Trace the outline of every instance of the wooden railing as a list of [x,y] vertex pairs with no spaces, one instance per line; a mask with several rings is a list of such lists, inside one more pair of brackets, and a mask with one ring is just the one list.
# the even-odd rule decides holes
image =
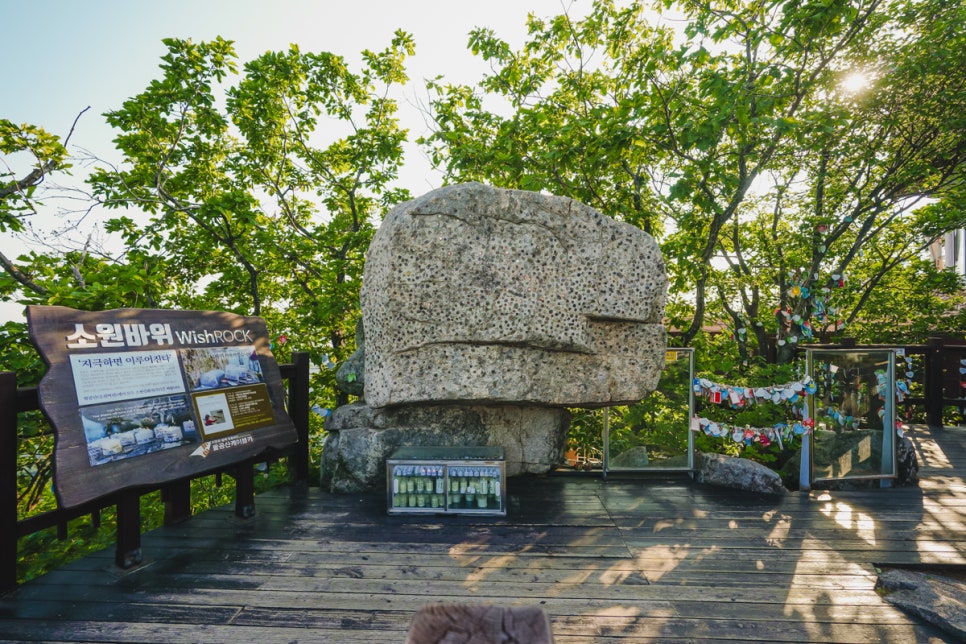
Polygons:
[[300,351],[292,355],[292,363],[279,365],[281,375],[287,382],[287,411],[296,428],[298,443],[285,450],[276,450],[236,464],[230,468],[203,472],[156,487],[129,488],[73,508],[54,510],[20,520],[18,516],[17,479],[18,453],[18,413],[40,409],[36,387],[17,388],[16,373],[0,372],[0,526],[16,526],[16,530],[0,529],[0,593],[16,589],[16,569],[19,538],[55,526],[59,538],[66,539],[68,521],[90,514],[93,526],[99,527],[101,510],[116,505],[117,524],[115,562],[119,567],[127,568],[141,562],[140,496],[161,490],[165,524],[179,523],[190,517],[190,480],[205,476],[227,474],[236,480],[235,515],[247,519],[254,515],[254,464],[286,457],[288,461],[293,495],[304,495],[308,486],[309,456],[309,355]]

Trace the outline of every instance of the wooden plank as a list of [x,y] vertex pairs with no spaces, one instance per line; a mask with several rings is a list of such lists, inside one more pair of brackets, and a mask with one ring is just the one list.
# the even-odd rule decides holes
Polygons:
[[[342,553],[321,553],[303,556],[296,554],[277,555],[269,551],[260,551],[263,555],[246,552],[236,558],[173,560],[161,560],[151,563],[151,574],[214,574],[287,577],[355,575],[386,579],[416,579],[431,575],[435,578],[460,579],[469,574],[507,579],[535,576],[566,579],[581,575],[606,575],[611,581],[635,572],[684,575],[717,574],[733,578],[744,576],[761,580],[760,585],[771,585],[775,575],[820,576],[826,578],[855,578],[859,570],[874,575],[873,564],[862,562],[844,569],[840,560],[828,557],[794,558],[777,554],[767,557],[699,557],[675,559],[665,554],[628,558],[580,557],[510,557],[499,555],[466,558],[438,554],[411,554],[359,553],[353,556]],[[86,567],[72,566],[70,572],[103,572],[104,564],[87,558]],[[177,553],[172,551],[164,556],[177,558]]]
[[730,587],[726,575],[717,586],[705,586],[631,583],[612,584],[591,583],[575,578],[568,583],[502,583],[472,578],[461,581],[445,581],[358,579],[347,576],[334,579],[307,578],[300,584],[281,578],[271,580],[235,578],[230,584],[221,578],[209,581],[201,577],[153,578],[148,586],[120,589],[115,585],[86,585],[77,583],[21,589],[23,600],[50,599],[53,595],[65,602],[102,602],[106,604],[129,601],[150,601],[160,604],[183,605],[188,592],[192,604],[199,607],[233,605],[269,608],[281,606],[293,609],[317,609],[323,596],[325,608],[354,609],[368,605],[378,608],[419,605],[442,598],[463,601],[546,603],[570,614],[596,610],[607,611],[608,607],[629,605],[640,606],[653,604],[666,608],[686,602],[704,603],[707,608],[722,604],[743,606],[748,610],[761,611],[778,604],[784,610],[794,606],[815,611],[817,606],[878,607],[892,614],[898,613],[877,595],[871,585],[865,592],[851,591],[835,594],[819,589],[791,587]]
[[140,495],[136,490],[126,490],[118,495],[115,553],[115,564],[121,568],[129,568],[142,562],[141,544]]
[[[202,625],[192,624],[171,624],[129,623],[106,621],[88,621],[38,622],[26,621],[8,622],[0,620],[0,627],[7,637],[23,641],[39,641],[48,642],[55,639],[67,642],[115,642],[120,641],[165,644],[173,642],[231,642],[235,644],[261,644],[274,641],[298,641],[306,638],[306,631],[297,627],[289,627],[277,624],[267,627]],[[383,642],[397,644],[405,639],[405,630],[378,632],[340,628],[328,631],[320,629],[312,631],[311,641],[323,644],[348,644],[372,642],[379,643]],[[47,635],[38,637],[40,631]]]
[[[721,639],[742,639],[746,641],[815,641],[815,633],[836,634],[835,641],[865,641],[873,632],[914,641],[923,636],[937,636],[934,630],[909,624],[897,610],[878,612],[865,607],[845,610],[817,621],[801,623],[791,622],[782,610],[765,611],[736,607],[731,615],[707,616],[708,603],[701,602],[684,608],[683,615],[668,603],[614,605],[575,612],[565,601],[552,600],[540,603],[549,615],[556,635],[586,636],[589,629],[597,634],[623,638],[695,636],[700,633],[713,634]],[[138,634],[142,641],[156,641],[151,637],[158,633],[170,634],[185,625],[194,625],[196,633],[212,635],[218,633],[243,640],[255,631],[250,626],[305,628],[314,631],[337,628],[343,631],[363,631],[377,638],[386,632],[402,633],[415,610],[424,605],[425,598],[399,599],[391,610],[361,611],[342,607],[328,608],[246,607],[238,609],[228,625],[209,620],[216,615],[226,619],[230,606],[217,611],[213,607],[182,604],[174,609],[136,603],[129,609],[119,608],[114,620],[100,623],[105,640],[118,633]],[[63,635],[62,627],[79,628],[83,638],[85,622],[67,614],[49,625],[33,621],[34,629],[43,630],[55,637]],[[0,620],[5,633],[16,633],[19,622]],[[467,598],[464,603],[488,603],[485,599]],[[500,605],[527,605],[514,600],[506,600]],[[177,619],[175,628],[165,619]],[[143,630],[131,624],[135,618]]]

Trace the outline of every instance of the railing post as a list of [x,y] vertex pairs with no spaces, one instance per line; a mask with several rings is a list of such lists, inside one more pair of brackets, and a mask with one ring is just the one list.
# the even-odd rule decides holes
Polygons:
[[190,479],[183,479],[171,483],[162,488],[161,492],[164,505],[164,525],[172,525],[184,522],[191,517],[190,488]]
[[931,427],[941,427],[943,423],[942,419],[943,401],[943,356],[942,352],[943,338],[927,338],[925,356],[925,408],[927,424]]
[[235,490],[235,515],[240,518],[248,519],[255,515],[254,485],[254,476],[253,465],[251,461],[244,461],[231,469],[229,473],[235,478],[236,485]]
[[0,460],[0,525],[4,526],[0,532],[0,592],[7,592],[17,588],[16,566],[17,562],[18,534],[17,526],[18,516],[17,481],[16,477],[18,456],[17,403],[17,385],[16,374],[11,372],[0,372]]
[[292,496],[305,496],[308,486],[309,458],[309,358],[308,352],[296,352],[291,355],[295,373],[289,380],[288,387],[289,415],[296,429],[298,443],[295,447],[290,462],[290,466],[292,473]]
[[140,495],[137,490],[125,490],[117,495],[116,511],[117,521],[117,527],[115,557],[115,563],[118,567],[126,569],[141,563],[142,559],[141,544]]

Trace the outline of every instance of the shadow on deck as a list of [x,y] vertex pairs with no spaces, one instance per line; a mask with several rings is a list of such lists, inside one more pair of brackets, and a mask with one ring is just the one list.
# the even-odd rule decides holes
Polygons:
[[144,564],[132,571],[118,571],[109,550],[83,559],[28,583],[0,601],[0,638],[21,641],[251,642],[403,642],[414,612],[435,601],[540,607],[550,616],[555,642],[730,641],[897,642],[952,641],[950,637],[894,608],[876,593],[877,566],[966,566],[966,429],[917,429],[912,436],[918,450],[922,481],[920,488],[800,493],[777,499],[700,486],[689,479],[601,479],[581,477],[534,477],[510,479],[507,517],[387,516],[384,494],[332,495],[313,489],[306,499],[290,500],[285,489],[258,496],[255,519],[238,520],[227,507],[143,535]]

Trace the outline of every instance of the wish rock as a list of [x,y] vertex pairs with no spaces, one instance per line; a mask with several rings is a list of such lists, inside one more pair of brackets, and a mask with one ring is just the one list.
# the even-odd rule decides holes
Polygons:
[[667,280],[659,247],[649,235],[572,200],[522,191],[493,189],[476,183],[443,188],[394,208],[377,231],[368,249],[361,299],[365,346],[336,373],[340,389],[365,400],[339,407],[327,420],[320,484],[332,492],[356,492],[385,486],[385,461],[400,446],[501,446],[508,475],[545,473],[563,460],[570,421],[569,407],[595,407],[640,401],[655,388],[664,364],[666,341],[662,320]]
[[503,190],[472,183],[442,188],[393,209],[375,234],[367,255],[361,299],[366,338],[365,399],[372,407],[455,402],[476,405],[502,404],[589,407],[637,402],[654,389],[663,367],[666,339],[662,321],[667,280],[659,247],[650,235],[571,199],[518,190]]

